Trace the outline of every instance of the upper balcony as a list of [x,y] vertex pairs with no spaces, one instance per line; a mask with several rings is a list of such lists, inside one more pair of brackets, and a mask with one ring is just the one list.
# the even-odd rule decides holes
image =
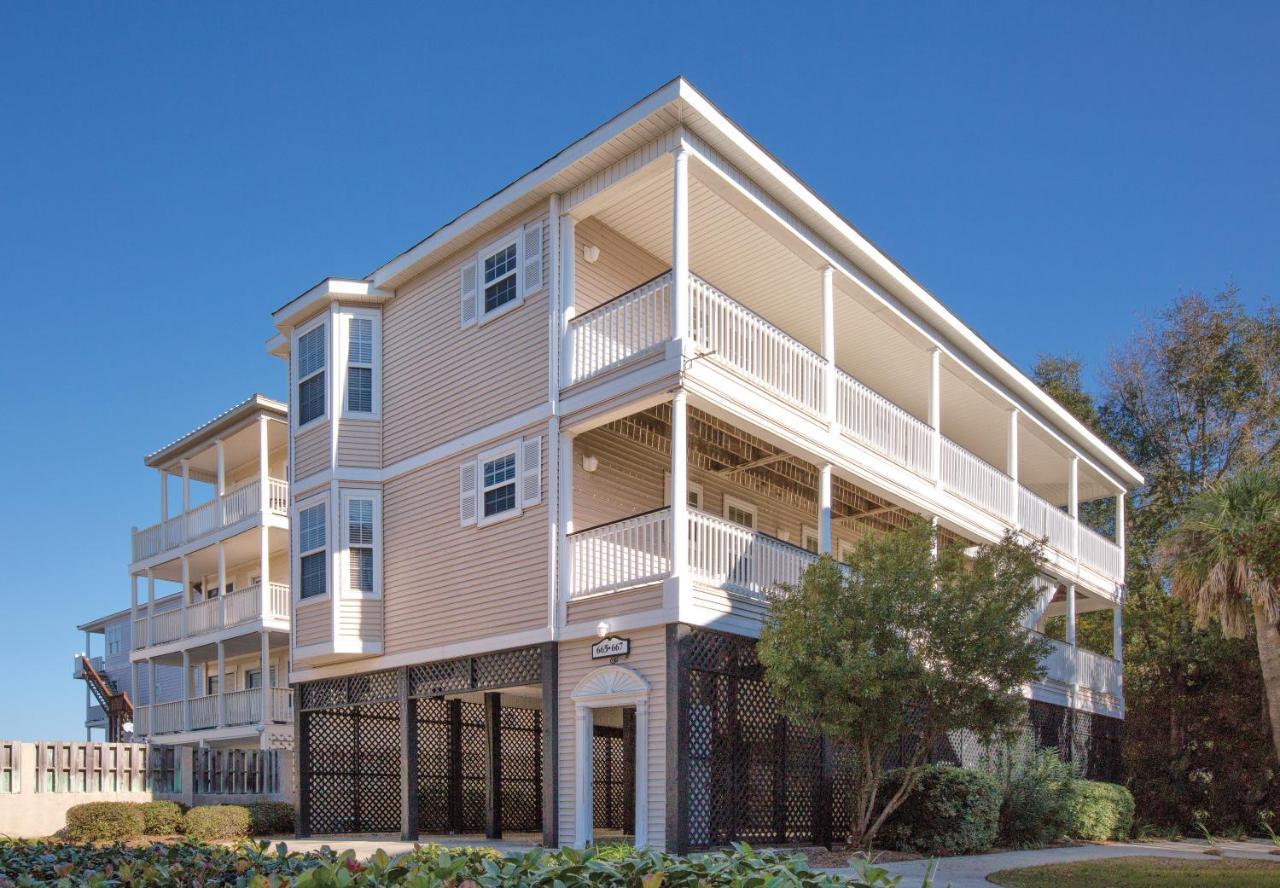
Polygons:
[[[287,462],[288,441],[285,406],[257,394],[145,459],[146,464],[160,472],[160,522],[131,532],[131,562],[135,565],[155,566],[180,554],[260,523],[285,526],[288,509]],[[175,498],[170,488],[170,476],[182,479]]]

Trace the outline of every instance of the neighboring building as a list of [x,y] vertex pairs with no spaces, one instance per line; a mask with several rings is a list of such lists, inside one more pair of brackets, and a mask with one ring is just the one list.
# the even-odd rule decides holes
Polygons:
[[[149,702],[145,685],[137,690],[145,696],[141,699],[133,697],[132,672],[130,660],[132,615],[128,608],[85,623],[76,628],[84,632],[84,649],[73,656],[73,678],[85,681],[85,717],[86,741],[93,741],[93,730],[101,730],[103,742],[119,742],[134,739],[128,728],[132,723],[135,707]],[[157,685],[163,698],[172,699],[180,685],[180,670],[161,665],[157,667]],[[125,718],[122,724],[112,725],[108,716],[111,699],[123,697]],[[161,613],[178,605],[178,596],[168,596],[156,601],[156,612]],[[94,636],[101,636],[101,653],[94,654]]]
[[[858,537],[898,527],[909,514],[935,517],[947,540],[994,541],[1011,527],[1048,540],[1044,603],[1034,620],[1066,615],[1066,638],[1055,642],[1045,681],[1027,689],[1032,727],[1099,777],[1113,774],[1122,704],[1119,625],[1124,593],[1123,496],[1142,476],[947,309],[685,81],[677,78],[361,280],[328,279],[277,310],[271,351],[289,362],[292,655],[300,781],[299,832],[533,832],[566,845],[617,833],[676,850],[735,840],[814,842],[843,829],[840,757],[823,739],[779,719],[753,655],[769,587],[796,580],[818,551],[843,555]],[[1115,622],[1113,658],[1074,646],[1075,614],[1109,610]],[[1082,501],[1114,502],[1114,530],[1106,537],[1076,520]],[[134,569],[177,569],[175,553],[139,559]],[[183,442],[163,452],[169,471],[196,450]],[[975,753],[956,737],[943,757],[969,762]],[[138,652],[176,657],[185,642]]]
[[[132,531],[131,608],[81,628],[106,633],[108,651],[103,665],[116,688],[132,689],[134,739],[156,743],[266,748],[290,746],[292,734],[292,694],[287,682],[289,639],[288,535],[286,467],[288,442],[286,405],[256,394],[144,459],[160,476],[160,523]],[[181,478],[181,505],[170,514],[170,476]],[[179,584],[179,593],[156,597],[160,580]]]

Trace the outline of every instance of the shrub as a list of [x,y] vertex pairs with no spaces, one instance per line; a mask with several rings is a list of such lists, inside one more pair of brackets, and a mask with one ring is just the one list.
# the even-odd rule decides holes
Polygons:
[[1063,761],[1055,749],[1036,747],[1032,738],[1023,736],[1012,743],[997,747],[988,763],[1001,786],[1002,797],[999,822],[999,836],[1002,844],[1019,847],[1044,845],[1066,834],[1070,828],[1075,771],[1069,763]]
[[295,813],[293,805],[286,802],[275,802],[265,801],[252,803],[247,806],[250,818],[250,834],[256,836],[293,833],[295,825]]
[[184,832],[190,837],[201,840],[211,840],[244,838],[250,834],[251,824],[250,810],[246,807],[238,805],[209,805],[194,807],[187,812],[184,823]]
[[1072,784],[1072,796],[1070,812],[1070,834],[1074,837],[1087,840],[1098,841],[1127,838],[1132,832],[1135,808],[1134,798],[1127,788],[1114,784],[1084,780],[1074,780]]
[[[929,765],[919,768],[919,781],[887,822],[884,834],[885,843],[900,850],[937,854],[973,853],[989,848],[997,836],[1001,797],[998,783],[992,775],[981,771],[942,765]],[[880,792],[886,794],[896,792],[906,772],[899,770],[889,774]]]
[[145,827],[144,815],[138,804],[127,802],[93,802],[73,806],[66,811],[66,832],[69,838],[80,841],[113,841],[132,838],[142,835]]
[[138,806],[143,816],[144,827],[143,832],[147,835],[173,835],[183,831],[185,809],[181,804],[171,801],[153,801],[142,803]]

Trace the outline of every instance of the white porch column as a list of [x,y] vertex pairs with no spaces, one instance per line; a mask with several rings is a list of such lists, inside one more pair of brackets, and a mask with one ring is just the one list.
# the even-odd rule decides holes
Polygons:
[[[182,492],[182,509],[184,516],[190,509],[190,460],[183,458],[181,462]],[[185,538],[185,521],[184,523],[184,540]]]
[[189,651],[184,649],[182,652],[182,722],[184,730],[191,730],[190,719],[190,658]]
[[823,554],[833,554],[832,521],[832,466],[828,464],[820,467],[819,492],[819,552]]
[[559,442],[558,489],[557,498],[561,539],[558,547],[559,557],[560,591],[557,602],[557,611],[559,623],[564,625],[567,609],[567,603],[573,593],[574,573],[569,536],[574,530],[573,494],[574,490],[573,478],[575,466],[574,449],[574,434],[561,432]]
[[1072,646],[1076,645],[1076,590],[1074,584],[1068,584],[1066,590],[1066,643]]
[[137,713],[137,709],[141,704],[139,672],[139,662],[135,661],[130,663],[130,674],[129,695],[134,707],[134,719],[136,727]]
[[571,321],[576,314],[576,219],[567,214],[559,217],[560,265],[558,304],[559,311],[558,322],[561,350],[560,384],[562,389],[573,382],[574,355],[569,330]]
[[270,528],[264,523],[259,530],[260,587],[261,611],[264,619],[273,614],[271,607],[272,598],[270,592],[271,577],[270,572],[270,541],[269,534]]
[[153,623],[154,617],[155,591],[154,573],[152,568],[148,568],[146,572],[147,582],[147,607],[144,644],[150,644],[154,643]]
[[129,625],[130,633],[129,650],[136,648],[138,639],[134,638],[134,634],[136,631],[136,621],[138,618],[138,575],[131,572],[130,576],[131,594],[130,619]]
[[158,470],[160,482],[160,510],[162,526],[162,542],[163,540],[163,524],[167,522],[168,516],[168,471],[160,467]]
[[1012,523],[1015,528],[1020,527],[1018,512],[1018,459],[1018,427],[1019,411],[1015,408],[1010,411],[1007,452],[1008,459],[1006,471],[1011,480],[1009,498],[1009,513],[1012,519]]
[[687,578],[689,562],[688,464],[687,397],[685,389],[677,389],[672,398],[671,407],[672,416],[671,435],[671,476],[672,482],[671,505],[671,573],[673,578]]
[[[147,683],[148,695],[148,704],[154,712],[154,707],[158,701],[158,697],[156,681],[156,667],[153,659],[149,658],[146,660],[148,671],[148,679]],[[153,733],[149,725],[149,733]]]
[[226,564],[224,542],[219,540],[216,546],[218,594],[218,603],[217,607],[218,617],[216,625],[220,628],[226,625]]
[[217,724],[219,728],[226,726],[226,714],[224,678],[225,672],[225,660],[224,641],[218,640],[216,647],[217,651],[216,658],[217,679],[216,684],[218,696],[216,703],[217,711]]
[[838,414],[836,403],[836,367],[834,317],[833,270],[831,266],[826,266],[821,271],[822,295],[822,355],[825,361],[823,381],[823,401],[825,414],[829,427],[836,428]]
[[1125,503],[1125,493],[1121,492],[1116,497],[1115,534],[1115,541],[1120,551],[1121,561],[1121,571],[1123,575],[1126,571],[1127,560],[1126,553]]
[[226,491],[225,476],[225,457],[223,440],[220,438],[215,440],[216,480],[216,494],[219,498],[224,495]]
[[941,353],[940,349],[935,347],[930,352],[930,364],[929,413],[929,424],[933,431],[931,446],[931,457],[935,486],[941,488],[941,450],[940,407],[941,367],[940,363]]
[[271,719],[270,703],[271,698],[269,651],[269,632],[265,629],[260,632],[260,651],[261,717],[260,722],[265,725],[269,723]]
[[185,638],[188,634],[188,612],[190,603],[190,570],[188,557],[184,555],[180,557],[182,590],[180,601],[181,606],[180,617],[181,635]]
[[672,318],[671,324],[672,338],[681,350],[689,333],[689,214],[688,191],[688,150],[682,143],[674,151],[674,180],[671,305]]
[[1079,489],[1078,484],[1079,470],[1079,457],[1072,455],[1070,462],[1069,487],[1069,513],[1073,519],[1072,550],[1073,556],[1079,558]]
[[269,461],[269,441],[268,418],[263,414],[259,419],[258,425],[259,433],[259,466],[260,488],[260,510],[265,513],[270,510],[270,493],[269,484],[270,480]]
[[[86,722],[88,718],[88,712],[91,705],[91,692],[88,680],[84,681],[85,699],[85,706]],[[91,637],[90,632],[86,630],[84,633],[84,656],[91,660]],[[91,728],[86,724],[86,742],[92,742]],[[104,651],[104,662],[105,660],[105,649]]]
[[1122,607],[1117,603],[1113,608],[1113,656],[1116,661],[1123,662],[1123,637],[1122,614]]

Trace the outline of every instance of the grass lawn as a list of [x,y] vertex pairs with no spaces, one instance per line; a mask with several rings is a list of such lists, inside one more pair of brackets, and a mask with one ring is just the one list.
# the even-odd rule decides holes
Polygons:
[[1047,865],[1000,871],[988,876],[989,881],[1007,888],[1162,888],[1274,888],[1280,885],[1280,864],[1261,860],[1233,859],[1194,859],[1151,857],[1118,857],[1109,859]]

